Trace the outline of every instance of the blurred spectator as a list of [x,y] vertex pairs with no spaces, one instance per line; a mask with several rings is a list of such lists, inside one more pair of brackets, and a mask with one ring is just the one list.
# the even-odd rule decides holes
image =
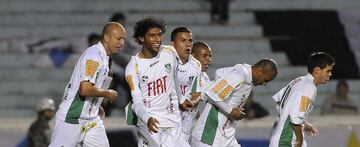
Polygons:
[[99,34],[95,33],[92,33],[88,35],[88,41],[87,39],[88,43],[88,47],[89,47],[96,44],[101,40],[101,36]]
[[36,107],[36,112],[37,110],[38,114],[36,121],[32,123],[29,130],[27,135],[29,143],[29,147],[47,147],[50,143],[52,128],[53,125],[50,120],[53,118],[55,109],[55,104],[53,100],[49,98],[42,98]]
[[259,103],[255,102],[254,103],[253,96],[253,92],[251,92],[247,100],[244,109],[245,107],[246,119],[252,120],[251,119],[264,117],[268,115],[269,115],[268,111],[262,107]]
[[[124,70],[126,67],[131,58],[131,56],[135,55],[139,50],[140,52],[140,47],[135,47],[134,43],[133,45],[129,40],[126,40],[125,43],[125,47],[118,54],[114,54],[112,57],[113,61],[118,65]],[[116,12],[118,13],[114,13],[110,19],[110,22],[117,22],[123,25],[124,27],[126,24],[126,18],[124,14],[120,12]]]
[[125,24],[126,20],[126,16],[121,12],[117,12],[113,14],[110,19],[110,22],[117,22],[123,25]]
[[345,115],[358,114],[358,109],[356,105],[348,96],[349,88],[347,82],[344,80],[339,80],[336,87],[336,93],[333,95],[328,96],[325,100],[324,104],[322,108],[321,114],[324,115],[332,114],[333,115]]
[[209,0],[211,4],[211,13],[210,11],[211,17],[211,24],[217,24],[226,25],[228,24],[229,16],[229,6],[230,0]]

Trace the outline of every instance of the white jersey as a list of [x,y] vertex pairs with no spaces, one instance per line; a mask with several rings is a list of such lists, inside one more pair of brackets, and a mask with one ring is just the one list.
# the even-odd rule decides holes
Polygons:
[[94,84],[97,88],[102,89],[107,89],[108,87],[104,87],[103,83],[109,83],[110,78],[108,77],[109,67],[109,56],[107,56],[106,51],[101,42],[90,47],[84,51],[74,68],[71,78],[65,89],[62,101],[56,114],[56,118],[67,123],[76,124],[83,123],[90,120],[99,119],[98,111],[104,97],[84,97],[79,94],[79,90],[80,82],[84,81],[88,81]]
[[[274,95],[273,98],[277,104],[276,108],[279,113],[278,117],[274,124],[271,132],[270,147],[277,147],[282,145],[287,146],[294,146],[295,141],[296,137],[291,124],[295,124],[300,125],[304,124],[304,122],[307,116],[311,111],[313,107],[317,91],[315,84],[314,84],[312,75],[308,74],[305,76],[299,77],[289,83],[286,87],[282,88],[279,92]],[[303,144],[306,144],[304,139]]]
[[201,89],[199,81],[200,81],[201,70],[201,66],[200,62],[190,55],[189,58],[188,62],[187,62],[184,64],[179,64],[178,67],[178,75],[181,92],[185,97],[189,97],[191,93],[196,92],[200,92]]
[[[189,61],[184,64],[179,64],[178,69],[178,75],[180,87],[183,96],[189,98],[190,98],[192,93],[199,92],[201,92],[201,66],[200,62],[196,60],[193,56],[189,55]],[[183,132],[186,139],[190,138],[190,133],[192,125],[193,120],[196,116],[197,108],[193,108],[190,112],[186,111],[181,111],[182,129]],[[190,141],[186,141],[189,142],[190,144]]]
[[178,127],[181,123],[179,104],[184,100],[181,94],[178,82],[177,74],[178,58],[175,49],[171,46],[162,45],[159,52],[156,57],[149,59],[140,58],[139,55],[133,56],[126,68],[126,78],[131,90],[132,100],[133,104],[131,108],[135,113],[138,118],[136,124],[141,127],[147,126],[147,121],[151,116],[159,121],[159,127]]
[[[252,77],[251,66],[247,64],[237,64],[236,66],[218,69],[216,72],[216,76],[217,78],[213,84],[205,90],[207,96],[214,101],[224,101],[228,105],[233,108],[238,108],[243,107],[251,90],[253,86],[252,81]],[[197,140],[209,145],[214,146],[227,146],[233,143],[233,141],[235,138],[235,133],[236,121],[228,118],[224,113],[214,106],[208,102],[205,107],[198,120],[192,133],[192,137]]]
[[206,90],[206,88],[208,88],[212,82],[210,78],[209,77],[206,72],[202,72],[200,76],[201,77],[200,82],[201,90],[202,92]]
[[206,97],[204,93],[207,87],[208,89],[209,85],[210,87],[212,82],[211,80],[207,74],[206,72],[202,72],[200,78],[201,76],[200,82],[202,95],[201,93],[201,100],[198,105],[198,114],[201,114],[203,111],[205,107],[207,100],[207,95]]

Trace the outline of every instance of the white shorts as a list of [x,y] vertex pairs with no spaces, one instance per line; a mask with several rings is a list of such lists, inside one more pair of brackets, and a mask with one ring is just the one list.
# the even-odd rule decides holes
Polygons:
[[94,121],[90,121],[84,124],[70,124],[60,120],[56,119],[55,126],[52,135],[51,142],[49,146],[50,147],[61,147],[59,146],[68,147],[109,147],[109,144],[108,139],[106,135],[105,128],[101,119]]
[[150,134],[147,127],[137,127],[138,133],[138,139],[139,137],[138,143],[138,147],[183,147],[184,144],[188,144],[190,146],[188,143],[184,142],[183,136],[181,134],[181,128],[180,126],[178,127],[159,127],[158,132],[159,133],[155,133],[153,132]]
[[181,143],[180,146],[183,147],[190,147],[191,139],[191,135],[187,133],[182,130],[180,136],[180,137],[184,143]]
[[[279,144],[279,140],[277,139],[272,139],[274,138],[270,139],[270,142],[269,147],[276,147],[281,146]],[[295,140],[293,139],[290,144],[290,142],[289,141],[289,146],[291,144],[291,147],[295,147]],[[301,147],[307,147],[307,144],[305,140],[304,139]]]
[[239,145],[236,139],[232,139],[225,142],[222,143],[224,144],[213,144],[213,146],[206,144],[192,137],[191,140],[191,147],[241,147],[240,143]]

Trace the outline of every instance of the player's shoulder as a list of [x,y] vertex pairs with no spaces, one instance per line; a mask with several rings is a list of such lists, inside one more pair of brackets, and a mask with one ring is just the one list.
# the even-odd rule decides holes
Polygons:
[[179,57],[177,53],[177,52],[173,46],[167,45],[161,45],[161,54],[163,54],[167,57],[176,57],[174,58],[179,59]]
[[225,77],[230,77],[241,80],[245,80],[246,78],[246,73],[242,65],[243,64],[238,64],[234,66],[221,68],[216,70],[215,74],[216,76],[214,77],[218,78]]
[[92,46],[92,47],[87,48],[83,53],[80,58],[81,59],[79,59],[81,63],[89,64],[88,63],[102,64],[101,59],[100,51],[96,47]]
[[196,67],[195,68],[202,70],[201,69],[201,63],[195,58],[191,55],[190,54],[189,58],[192,65]]
[[233,71],[233,73],[243,76],[244,76],[248,73],[246,72],[250,72],[248,68],[249,68],[249,65],[245,64],[238,64],[234,65],[232,69]]
[[307,92],[308,91],[311,93],[315,92],[317,88],[316,87],[316,86],[313,81],[314,80],[307,78],[309,77],[304,77],[304,79],[302,84],[305,88]]
[[163,52],[165,53],[177,55],[177,53],[174,47],[169,45],[161,45],[160,47]]
[[139,66],[136,59],[137,57],[136,56],[132,56],[129,62],[126,67],[125,72],[128,73],[134,71],[137,73],[138,73],[139,67]]
[[295,86],[293,86],[295,90],[296,90],[303,93],[303,94],[308,96],[309,97],[310,97],[315,93],[317,89],[315,85],[311,79],[306,76],[302,76],[297,78],[291,83]]
[[94,45],[88,48],[84,51],[83,56],[85,58],[92,58],[96,60],[101,58],[101,55],[99,49],[95,46],[97,45]]
[[138,65],[137,61],[136,57],[137,58],[136,56],[132,56],[126,67],[127,68],[131,68],[135,66],[137,63]]

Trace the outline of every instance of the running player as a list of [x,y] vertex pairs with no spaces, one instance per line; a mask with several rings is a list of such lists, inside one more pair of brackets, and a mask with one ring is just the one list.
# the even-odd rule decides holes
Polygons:
[[216,78],[214,83],[210,87],[205,90],[205,93],[208,98],[208,101],[196,124],[192,133],[192,146],[197,147],[209,146],[220,147],[240,147],[235,137],[236,125],[236,120],[239,120],[245,117],[245,113],[242,111],[247,98],[251,91],[253,86],[264,85],[273,80],[277,74],[277,66],[274,60],[270,59],[263,59],[253,65],[243,64],[238,64],[232,67],[221,68],[216,71]]
[[290,82],[287,86],[283,88],[273,96],[273,98],[277,104],[276,108],[278,109],[279,115],[276,120],[273,126],[271,133],[270,143],[270,147],[288,146],[289,147],[307,147],[306,142],[304,139],[303,130],[310,136],[315,136],[319,133],[317,128],[306,121],[306,117],[312,110],[317,92],[317,87],[318,85],[327,83],[332,74],[331,72],[334,65],[336,61],[332,56],[326,53],[321,52],[317,52],[310,55],[307,61],[307,66],[308,74],[304,76],[299,77]]
[[[180,115],[179,104],[186,110],[190,110],[193,105],[190,100],[183,97],[181,93],[177,75],[177,69],[179,60],[175,49],[171,46],[161,45],[165,31],[165,25],[163,21],[150,17],[137,22],[134,28],[134,37],[139,44],[142,45],[142,50],[134,56],[132,58],[126,68],[126,78],[131,90],[133,106],[128,105],[129,110],[133,110],[138,118],[136,124],[139,137],[138,146],[149,146],[153,147],[164,146],[172,146],[176,147],[181,145],[181,119]],[[128,110],[127,115],[130,114]]]
[[[178,73],[180,88],[183,96],[187,97],[191,99],[196,106],[199,101],[201,92],[200,94],[201,86],[200,88],[201,63],[191,56],[192,44],[192,34],[190,30],[186,27],[178,27],[173,30],[171,34],[171,44],[176,50],[182,63],[179,64],[178,69]],[[192,125],[193,119],[196,114],[194,107],[190,112],[186,111],[181,111],[182,125],[182,136],[184,136],[185,142],[181,144],[183,147],[190,146],[190,132]]]
[[100,118],[99,114],[104,115],[103,109],[100,106],[104,97],[113,102],[117,97],[117,92],[108,88],[112,78],[108,76],[110,55],[113,53],[118,53],[123,46],[126,34],[125,30],[121,24],[117,23],[107,23],[104,28],[101,41],[85,50],[78,61],[75,67],[70,81],[66,87],[62,101],[56,114],[56,119],[55,126],[50,145],[50,147],[58,147],[63,146],[67,147],[82,146],[100,146],[105,147],[109,146],[108,137],[107,139],[103,122]]

